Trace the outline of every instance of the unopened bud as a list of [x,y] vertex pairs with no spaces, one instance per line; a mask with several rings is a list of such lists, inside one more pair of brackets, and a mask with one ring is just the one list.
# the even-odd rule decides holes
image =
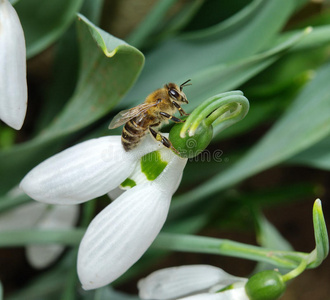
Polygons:
[[250,300],[275,300],[279,298],[283,293],[285,291],[286,287],[281,274],[277,271],[273,270],[266,270],[268,271],[263,271],[256,274],[251,277],[246,284],[245,287],[246,292]]

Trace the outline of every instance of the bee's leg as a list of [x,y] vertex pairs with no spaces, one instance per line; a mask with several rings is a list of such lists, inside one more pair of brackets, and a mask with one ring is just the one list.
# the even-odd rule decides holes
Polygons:
[[186,120],[182,120],[171,115],[165,112],[160,112],[160,116],[161,115],[175,122],[176,123],[184,123],[185,121]]
[[175,152],[175,153],[179,155],[179,152],[177,151],[169,140],[158,132],[153,129],[149,126],[149,130],[151,134],[156,140],[160,142],[166,147],[170,149]]
[[177,102],[173,101],[172,100],[173,105],[177,108],[181,116],[185,115],[186,116],[190,115],[186,113]]

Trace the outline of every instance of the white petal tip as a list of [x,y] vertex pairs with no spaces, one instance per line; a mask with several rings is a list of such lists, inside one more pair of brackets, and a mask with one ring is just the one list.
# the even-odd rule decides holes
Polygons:
[[96,289],[97,287],[98,286],[94,286],[92,281],[90,284],[85,284],[87,285],[83,284],[82,287],[82,289],[87,291],[88,290]]
[[22,127],[24,122],[24,118],[23,120],[10,120],[2,119],[3,122],[12,128],[16,130],[20,130]]
[[170,202],[170,194],[159,192],[153,185],[147,184],[137,186],[127,191],[96,216],[89,226],[81,242],[78,253],[78,260],[77,265],[78,275],[84,289],[93,289],[107,285],[117,279],[131,267],[143,254],[151,244],[159,232],[165,221],[167,215]]
[[9,126],[17,130],[21,129],[25,118],[27,106],[27,93],[26,70],[26,51],[24,33],[18,16],[15,10],[8,1],[0,1],[0,51],[1,55],[0,66],[0,119]]
[[41,202],[53,204],[78,204],[87,201],[105,194],[116,187],[127,178],[134,168],[136,160],[128,156],[122,148],[120,136],[109,136],[86,141],[69,148],[49,158],[37,166],[26,175],[21,182],[20,187],[24,192],[34,199]]

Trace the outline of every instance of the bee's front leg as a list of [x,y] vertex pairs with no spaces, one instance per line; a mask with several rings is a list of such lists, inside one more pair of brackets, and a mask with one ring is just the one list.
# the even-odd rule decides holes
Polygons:
[[151,126],[149,126],[149,130],[152,136],[159,142],[160,142],[166,147],[170,149],[175,152],[175,153],[179,155],[179,153],[174,147],[170,141],[166,137],[162,135],[158,132],[151,128]]
[[177,102],[173,101],[172,100],[173,105],[177,108],[181,116],[185,115],[186,116],[190,115],[189,114],[185,112]]
[[161,115],[164,117],[168,118],[170,120],[174,121],[176,123],[184,123],[185,121],[186,120],[182,120],[171,115],[165,112],[160,112],[160,116]]

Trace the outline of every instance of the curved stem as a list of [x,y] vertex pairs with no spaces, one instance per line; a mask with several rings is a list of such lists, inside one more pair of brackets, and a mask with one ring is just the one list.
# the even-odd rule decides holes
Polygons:
[[298,276],[299,275],[306,269],[307,265],[307,261],[304,259],[302,259],[300,264],[299,264],[297,268],[294,269],[286,274],[282,276],[283,281],[286,282]]

